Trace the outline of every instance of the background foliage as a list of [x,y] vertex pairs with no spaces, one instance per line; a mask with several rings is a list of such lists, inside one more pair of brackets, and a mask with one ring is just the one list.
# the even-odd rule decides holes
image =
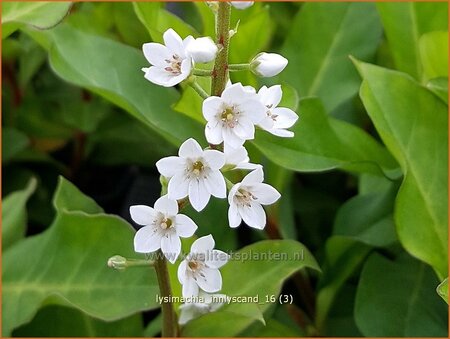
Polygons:
[[[267,262],[231,262],[224,267],[224,294],[239,295],[293,294],[294,304],[232,305],[188,323],[181,333],[186,336],[447,336],[448,198],[448,34],[448,3],[257,3],[246,11],[232,11],[232,28],[239,22],[238,34],[231,41],[230,62],[247,62],[260,50],[279,52],[290,60],[279,79],[259,79],[248,73],[232,73],[232,80],[258,87],[282,81],[284,94],[283,104],[299,112],[294,139],[281,139],[260,132],[249,148],[252,161],[265,164],[267,181],[282,192],[282,199],[268,210],[269,222],[264,233],[243,228],[231,231],[225,218],[227,202],[215,199],[203,213],[187,212],[200,226],[200,235],[213,234],[219,249],[261,252],[268,250],[307,254],[305,261]],[[174,153],[180,144],[191,135],[205,145],[200,98],[189,88],[160,88],[146,81],[139,69],[147,64],[139,48],[145,42],[162,40],[162,32],[171,27],[183,36],[214,35],[214,16],[204,3],[98,3],[2,2],[2,180],[3,184],[2,243],[2,328],[4,336],[158,336],[161,321],[155,296],[158,290],[154,272],[150,268],[118,272],[107,269],[106,260],[115,253],[134,258],[128,205],[153,204],[160,192],[155,160]],[[174,270],[171,274],[176,294],[180,293]]]

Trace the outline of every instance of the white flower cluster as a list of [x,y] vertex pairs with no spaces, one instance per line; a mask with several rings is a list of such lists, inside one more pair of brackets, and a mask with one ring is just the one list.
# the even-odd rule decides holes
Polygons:
[[[181,251],[181,238],[192,237],[198,228],[193,220],[179,212],[178,200],[188,201],[196,211],[203,211],[212,196],[223,199],[228,197],[229,206],[228,215],[229,227],[236,228],[244,221],[248,226],[261,230],[266,226],[266,214],[262,206],[274,204],[280,197],[280,192],[264,182],[263,166],[251,163],[244,145],[245,141],[254,139],[256,126],[279,137],[293,137],[294,133],[288,130],[298,119],[296,112],[284,107],[279,107],[283,93],[280,85],[269,87],[264,86],[257,91],[251,86],[228,82],[227,86],[220,96],[210,96],[203,100],[202,113],[206,121],[205,135],[210,147],[203,149],[197,141],[191,138],[182,143],[177,156],[166,157],[157,162],[156,166],[161,175],[168,180],[167,194],[158,199],[153,208],[140,205],[130,207],[131,218],[137,223],[144,226],[136,233],[134,242],[135,252],[148,253],[161,249],[168,261],[175,263]],[[182,39],[172,28],[163,34],[164,44],[148,43],[143,45],[143,53],[152,66],[143,69],[146,79],[158,85],[169,87],[180,83],[194,73],[196,63],[207,63],[214,60],[219,49],[210,37],[202,37],[195,39],[191,36]],[[183,297],[208,296],[205,300],[210,300],[210,293],[220,292],[222,285],[222,278],[219,270],[229,259],[227,254],[214,248],[215,243],[211,234],[198,239],[192,244],[191,251],[178,266],[178,279],[182,286]],[[260,53],[248,65],[248,69],[259,76],[266,77],[277,75],[286,67],[288,61],[279,54]],[[214,310],[221,306],[206,302],[181,305],[180,323],[185,323],[199,314]],[[233,183],[224,177],[223,173],[235,169],[251,171],[238,183]],[[237,1],[230,4],[239,9],[250,7],[254,2]]]

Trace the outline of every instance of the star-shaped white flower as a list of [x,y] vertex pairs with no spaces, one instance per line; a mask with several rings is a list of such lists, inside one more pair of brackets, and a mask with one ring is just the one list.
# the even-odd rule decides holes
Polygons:
[[187,216],[182,214],[178,214],[178,205],[177,201],[169,199],[167,195],[159,198],[155,203],[154,208],[143,205],[130,206],[130,212],[132,220],[140,225],[144,225],[144,227],[140,228],[135,235],[134,240],[135,251],[139,253],[149,253],[161,249],[165,256],[171,263],[175,262],[181,250],[181,246],[180,237],[190,237],[195,233],[197,226],[192,219]]
[[226,295],[222,294],[211,294],[200,291],[198,297],[202,301],[181,304],[179,308],[180,309],[179,324],[183,325],[191,320],[196,318],[204,314],[214,312],[224,305],[226,301]]
[[226,144],[224,148],[225,160],[226,166],[231,168],[229,169],[233,169],[254,170],[262,165],[250,163],[249,160],[248,153],[244,146],[242,146],[236,149],[232,148],[227,145]]
[[206,137],[209,143],[214,144],[219,144],[223,142],[233,148],[237,148],[243,145],[246,140],[254,139],[255,125],[259,123],[264,117],[266,109],[262,103],[258,100],[257,96],[247,89],[243,87],[239,82],[226,88],[220,97],[212,96],[204,100],[203,105],[203,115],[207,121],[205,132]]
[[173,29],[168,29],[163,35],[165,45],[157,43],[147,43],[143,45],[143,54],[152,66],[148,68],[141,68],[145,73],[145,78],[154,83],[166,87],[170,87],[175,85],[186,79],[190,75],[192,67],[192,60],[186,51],[187,46],[195,39],[191,36],[189,36],[183,40],[181,38]]
[[245,176],[241,183],[234,185],[230,190],[228,198],[230,206],[228,213],[229,223],[230,227],[234,228],[239,226],[243,220],[248,226],[259,229],[263,229],[266,224],[266,215],[262,205],[269,205],[275,203],[281,196],[277,190],[268,184],[263,183],[264,178],[262,168],[258,168]]
[[215,150],[202,150],[198,142],[191,138],[181,145],[179,151],[179,156],[174,156],[163,158],[156,163],[159,172],[165,177],[170,178],[168,186],[168,195],[170,199],[178,200],[189,196],[189,200],[193,208],[198,211],[203,210],[209,201],[211,195],[220,198],[226,198],[226,184],[223,176],[220,170],[225,164],[225,157],[223,153]]
[[268,88],[264,86],[259,90],[258,95],[261,102],[265,105],[266,109],[265,117],[258,125],[263,129],[274,135],[282,137],[294,137],[294,132],[286,130],[294,125],[298,119],[298,115],[291,109],[283,107],[277,107],[282,98],[282,90],[280,85],[275,85]]
[[225,253],[219,250],[214,250],[215,243],[212,236],[208,235],[198,239],[191,245],[191,250],[186,259],[182,261],[178,268],[178,279],[182,286],[182,294],[185,298],[199,295],[199,289],[209,293],[214,293],[219,291],[222,287],[222,277],[219,268],[227,263],[229,256]]

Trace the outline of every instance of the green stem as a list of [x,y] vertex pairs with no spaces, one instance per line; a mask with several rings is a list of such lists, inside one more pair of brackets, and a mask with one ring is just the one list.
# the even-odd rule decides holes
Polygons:
[[125,270],[126,268],[133,267],[147,267],[154,266],[155,262],[151,260],[139,259],[128,259],[118,255],[116,255],[108,259],[107,265],[110,267],[117,270]]
[[189,81],[189,85],[204,99],[208,98],[209,96],[207,92],[196,82],[195,77],[193,80]]
[[198,69],[194,68],[193,70],[193,74],[197,76],[211,76],[212,74],[212,70],[202,69]]
[[225,88],[228,78],[228,54],[230,34],[230,24],[231,6],[229,2],[221,1],[218,6],[218,10],[216,18],[216,42],[219,47],[219,51],[216,57],[212,75],[211,95],[220,96]]
[[229,64],[228,67],[229,71],[245,71],[250,70],[250,64],[248,63],[244,63],[240,64]]
[[[155,267],[156,272],[160,291],[160,296],[164,298],[165,296],[169,300],[172,295],[170,282],[170,278],[168,272],[166,259],[160,249],[156,254]],[[173,302],[161,303],[161,305],[163,322],[162,327],[162,337],[178,337],[178,329],[177,316],[175,312]]]

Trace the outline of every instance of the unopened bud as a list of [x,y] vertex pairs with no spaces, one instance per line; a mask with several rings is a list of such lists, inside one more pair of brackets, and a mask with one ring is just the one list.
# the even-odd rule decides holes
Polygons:
[[255,1],[231,1],[231,5],[237,9],[243,10],[248,8],[252,6],[254,2]]
[[114,257],[109,258],[107,263],[108,267],[113,268],[117,270],[125,270],[127,267],[127,259],[121,256],[117,255],[113,256]]
[[261,77],[271,77],[276,75],[280,73],[288,64],[288,60],[282,56],[278,54],[272,53],[264,53],[264,52],[257,55],[250,63],[250,67],[253,73]]
[[194,62],[201,63],[206,63],[214,60],[217,53],[218,49],[216,45],[210,37],[202,37],[192,40],[188,45],[186,50],[189,55],[193,58]]

